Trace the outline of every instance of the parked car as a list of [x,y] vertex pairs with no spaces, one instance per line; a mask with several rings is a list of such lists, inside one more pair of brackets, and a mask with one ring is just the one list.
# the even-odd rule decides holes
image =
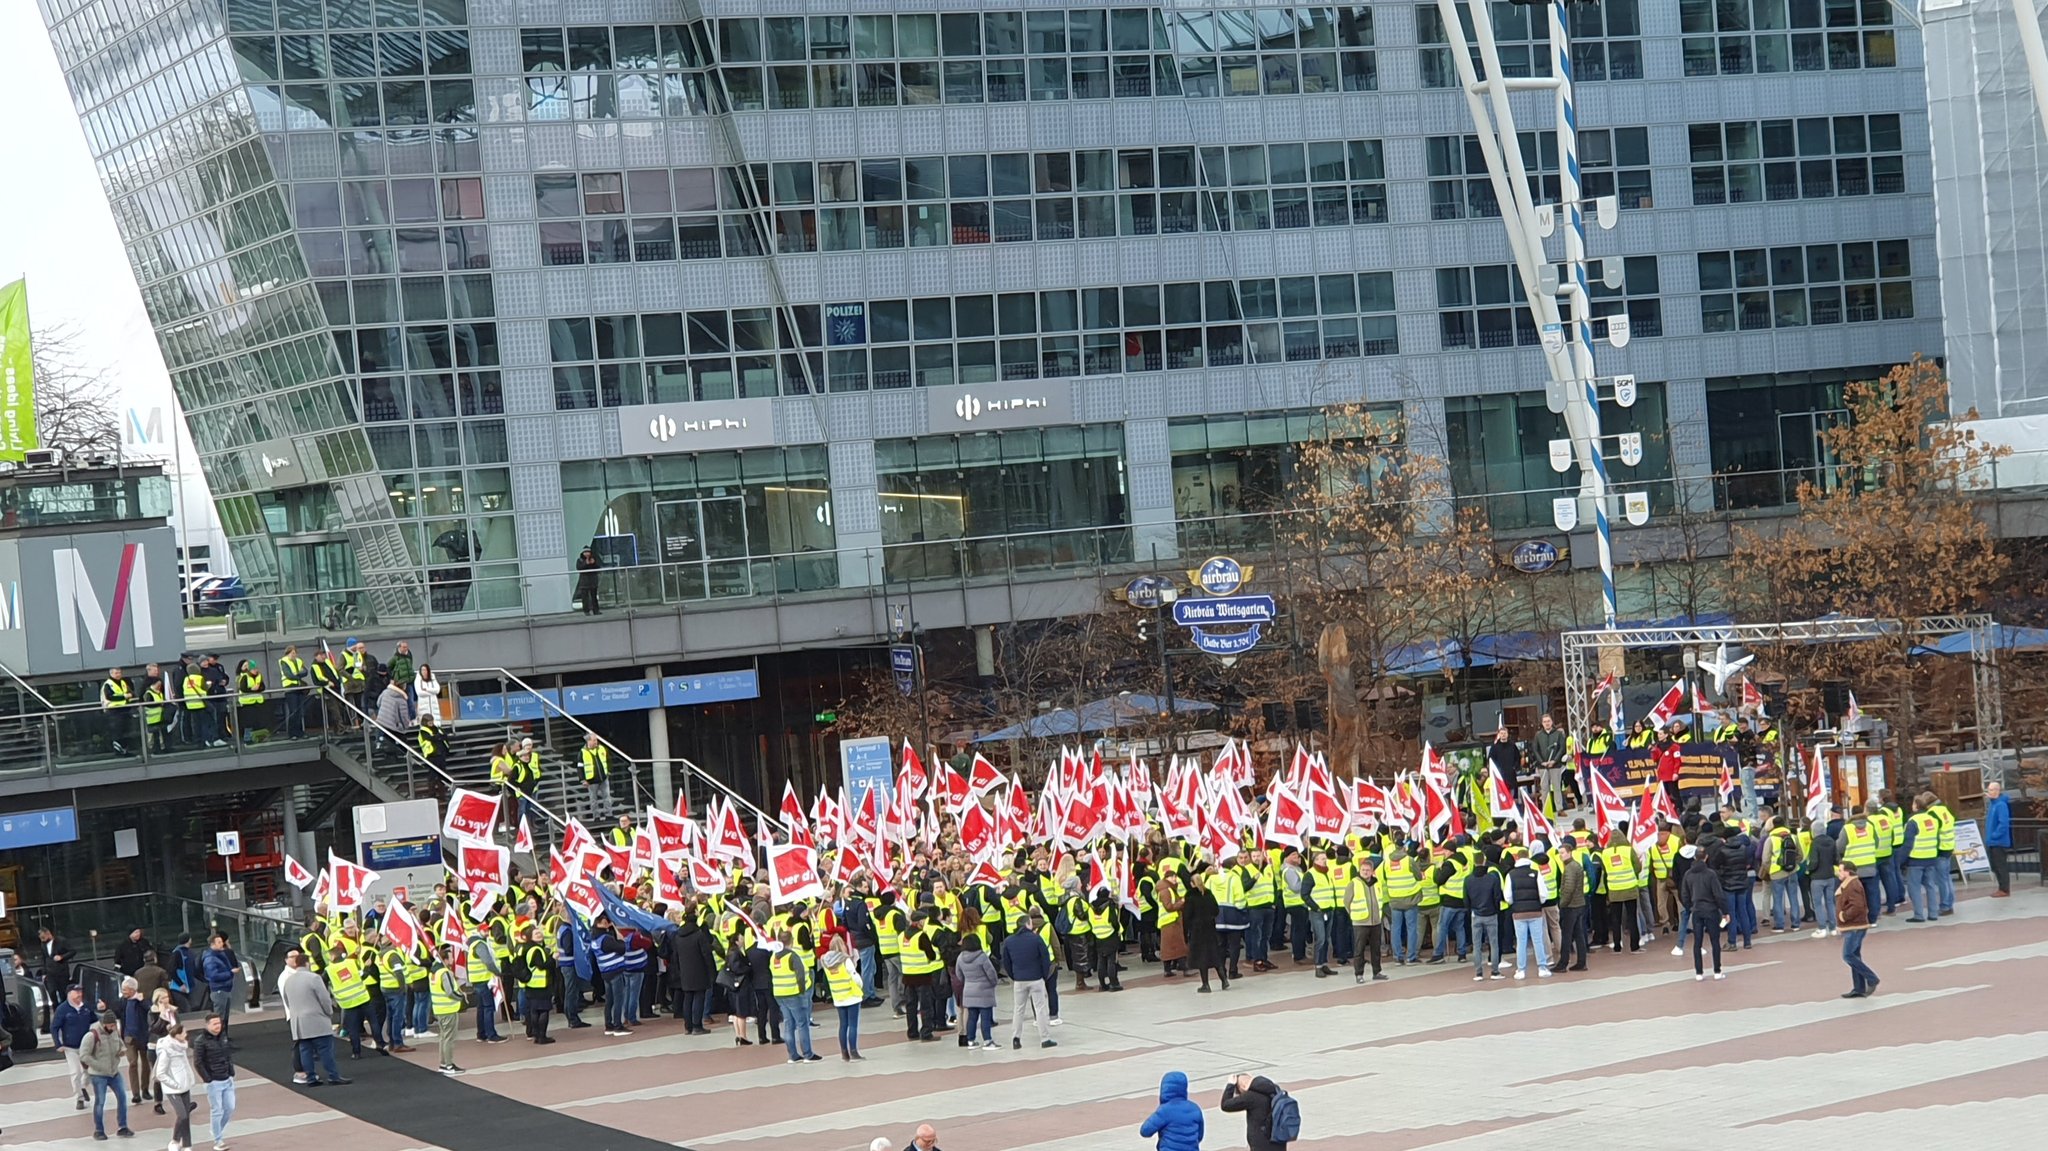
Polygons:
[[193,578],[188,595],[193,614],[203,616],[225,616],[247,601],[249,593],[239,576],[202,574]]

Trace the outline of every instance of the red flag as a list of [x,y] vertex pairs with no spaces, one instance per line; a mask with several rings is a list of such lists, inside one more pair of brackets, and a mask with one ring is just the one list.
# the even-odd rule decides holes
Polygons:
[[934,798],[943,800],[948,811],[957,815],[969,800],[970,792],[967,780],[942,761],[937,767]]
[[1515,818],[1517,814],[1514,793],[1510,782],[1505,778],[1497,765],[1489,764],[1487,776],[1488,782],[1488,794],[1492,817],[1496,819]]
[[1302,830],[1309,813],[1287,786],[1276,787],[1269,806],[1264,835],[1268,841],[1298,848],[1302,847]]
[[785,781],[785,790],[778,813],[779,822],[794,835],[800,828],[808,832],[808,821],[793,788],[793,782]]
[[461,916],[457,911],[455,903],[451,900],[447,904],[441,928],[441,942],[454,947],[466,949],[468,938],[468,933]]
[[1745,709],[1752,709],[1759,718],[1764,717],[1765,700],[1759,688],[1746,676],[1743,680],[1743,687],[1741,707]]
[[1009,806],[1014,824],[1021,836],[1027,838],[1034,836],[1035,811],[1020,780],[1013,776],[1009,799]]
[[443,831],[448,838],[458,841],[488,842],[492,840],[500,804],[497,798],[483,793],[460,788],[455,788],[449,800]]
[[409,952],[416,948],[425,937],[425,933],[410,911],[400,902],[394,900],[389,905],[381,925],[382,932],[391,937],[398,947]]
[[1596,819],[1596,828],[1605,836],[1616,826],[1627,819],[1629,809],[1605,773],[1596,768],[1589,772],[1592,783],[1592,796]]
[[686,788],[677,791],[674,814],[676,818],[686,820],[690,819],[690,807]]
[[573,873],[572,869],[573,859],[557,849],[551,849],[549,855],[549,870],[548,885],[551,890],[559,891]]
[[959,821],[958,830],[961,846],[972,859],[981,859],[995,847],[995,824],[981,803],[969,802]]
[[603,911],[603,905],[592,882],[583,878],[574,878],[565,884],[562,893],[563,902],[580,914],[585,922],[594,921]]
[[318,875],[311,897],[316,908],[325,908],[332,912],[335,889],[333,874],[324,868]]
[[767,852],[773,903],[778,906],[806,898],[823,898],[824,891],[817,874],[816,855],[812,848],[799,844],[768,847]]
[[906,738],[903,743],[902,765],[897,787],[898,793],[913,801],[922,798],[929,784],[929,776],[913,744]]
[[1355,779],[1352,786],[1351,813],[1354,826],[1364,827],[1376,825],[1388,821],[1388,795],[1369,779]]
[[1524,831],[1524,843],[1532,843],[1541,838],[1554,851],[1558,842],[1557,831],[1528,790],[1524,789],[1519,796],[1519,812]]
[[1617,680],[1615,674],[1610,672],[1602,677],[1593,689],[1592,698],[1596,699],[1602,695],[1614,689],[1617,685]]
[[967,881],[969,886],[984,884],[992,888],[1001,889],[1006,881],[991,857],[979,861]]
[[711,836],[709,851],[715,857],[741,862],[749,862],[754,852],[748,841],[735,807],[728,802],[721,805],[718,820],[716,834]]
[[523,854],[532,854],[534,850],[534,843],[526,812],[522,809],[519,821],[513,850]]
[[284,857],[284,872],[286,880],[294,887],[302,890],[315,881],[316,877],[294,858],[287,853]]
[[654,862],[655,901],[673,906],[681,904],[684,895],[676,869],[668,858],[657,856]]
[[329,870],[334,877],[334,892],[333,909],[342,912],[353,910],[360,905],[363,896],[378,877],[378,873],[370,869],[356,865],[341,858],[330,851]]
[[503,846],[465,843],[458,847],[458,883],[474,897],[488,890],[503,893],[508,885],[510,852]]
[[1088,860],[1088,869],[1085,886],[1088,895],[1091,899],[1096,891],[1111,887],[1111,878],[1097,855],[1091,854]]
[[1684,704],[1683,680],[1674,682],[1648,714],[1647,719],[1653,727],[1661,728],[1669,724]]
[[1333,842],[1343,837],[1348,823],[1348,813],[1345,805],[1339,803],[1330,789],[1317,784],[1311,788],[1310,803],[1310,821],[1313,834]]
[[692,857],[689,861],[691,886],[697,893],[710,895],[724,894],[728,888],[727,873],[711,863]]
[[987,759],[977,752],[973,755],[966,783],[970,800],[977,800],[993,791],[1005,782],[1004,778]]

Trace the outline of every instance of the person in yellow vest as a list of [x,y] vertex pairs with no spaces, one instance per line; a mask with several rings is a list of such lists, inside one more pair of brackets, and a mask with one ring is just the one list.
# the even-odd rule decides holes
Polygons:
[[1443,905],[1442,894],[1436,882],[1430,848],[1419,843],[1414,846],[1411,856],[1419,871],[1420,889],[1418,905],[1418,937],[1420,947],[1425,950],[1435,949],[1429,963],[1440,963],[1443,952],[1442,931]]
[[526,1028],[528,1037],[537,1046],[557,1042],[547,1034],[552,1006],[549,981],[554,969],[553,956],[538,924],[529,924],[522,933],[517,972],[520,986],[524,993]]
[[1865,894],[1865,901],[1871,919],[1875,920],[1883,896],[1878,864],[1880,842],[1888,848],[1888,839],[1876,821],[1881,809],[1874,797],[1860,810],[1856,810],[1842,828],[1840,852],[1843,863],[1854,869]]
[[128,742],[134,741],[134,706],[136,698],[134,682],[124,676],[123,669],[115,667],[109,669],[108,675],[101,685],[99,695],[103,728],[102,734],[116,755],[128,755]]
[[1158,937],[1156,954],[1162,965],[1162,976],[1170,978],[1187,972],[1188,946],[1184,916],[1186,895],[1182,874],[1175,869],[1162,872],[1154,891]]
[[1270,861],[1264,853],[1248,850],[1240,855],[1238,863],[1244,891],[1247,924],[1244,934],[1245,958],[1255,972],[1273,970],[1269,957],[1278,897],[1271,875]]
[[600,740],[596,732],[588,732],[579,754],[579,761],[584,791],[584,806],[587,818],[593,821],[611,818],[614,806],[611,791],[609,749]]
[[[414,1049],[406,1045],[404,1033],[410,1014],[406,975],[408,963],[404,949],[388,933],[382,936],[382,947],[377,951],[378,969],[378,984],[384,1004],[383,1032],[380,1037],[381,1048],[388,1054],[410,1053]],[[372,1020],[372,1033],[377,1034],[377,1020]]]
[[1675,935],[1678,929],[1678,895],[1673,866],[1679,849],[1683,844],[1683,837],[1667,818],[1658,819],[1658,833],[1648,849],[1651,871],[1652,903],[1657,933]]
[[251,660],[245,659],[238,664],[236,678],[236,729],[240,742],[246,745],[253,743],[258,730],[267,732],[270,725],[265,681],[261,667]]
[[363,711],[367,693],[370,657],[363,642],[355,637],[347,637],[340,658],[340,671],[341,689],[346,700],[359,712]]
[[1401,966],[1409,965],[1419,958],[1419,906],[1422,888],[1422,865],[1401,846],[1396,846],[1376,873],[1386,901],[1387,918],[1391,926],[1391,949],[1395,963]]
[[1088,905],[1089,926],[1091,939],[1090,952],[1099,990],[1121,991],[1119,955],[1122,911],[1106,888],[1095,893]]
[[1446,844],[1440,844],[1433,848],[1429,865],[1429,879],[1437,891],[1441,906],[1441,919],[1430,961],[1433,965],[1443,962],[1454,948],[1458,960],[1463,963],[1469,956],[1471,913],[1464,895],[1465,881],[1471,865],[1461,852]]
[[1319,979],[1336,974],[1329,966],[1331,951],[1330,931],[1335,909],[1342,898],[1341,888],[1331,870],[1331,862],[1326,852],[1316,851],[1312,858],[1312,863],[1302,882],[1308,889],[1305,896],[1309,930],[1314,950],[1315,973]]
[[458,981],[455,968],[455,947],[443,943],[437,950],[438,963],[433,968],[429,985],[432,1022],[438,1045],[438,1070],[443,1074],[458,1075],[464,1072],[454,1061],[454,1047],[459,1024],[459,1018],[466,996],[464,985]]
[[1346,903],[1353,936],[1352,961],[1355,984],[1366,983],[1365,966],[1370,963],[1373,981],[1382,981],[1388,978],[1382,970],[1381,953],[1384,913],[1383,894],[1385,880],[1375,869],[1369,858],[1362,858],[1348,880],[1343,895]]
[[782,1015],[783,1033],[790,1063],[814,1062],[820,1059],[813,1051],[810,1037],[811,1021],[811,975],[808,957],[799,952],[792,932],[785,928],[772,937],[768,945],[772,995]]
[[206,747],[223,747],[228,746],[220,738],[214,711],[208,704],[205,674],[198,665],[187,665],[189,669],[180,686],[180,698],[184,713],[186,742]]
[[891,888],[883,888],[878,894],[869,898],[870,912],[875,931],[883,978],[887,988],[887,999],[893,1016],[899,1018],[905,1014],[903,971],[901,953],[902,936],[908,925],[907,916],[896,900],[896,892]]
[[1904,852],[1907,858],[1906,887],[1911,900],[1913,915],[1905,921],[1912,924],[1938,920],[1940,908],[1940,882],[1935,873],[1944,864],[1940,857],[1941,819],[1930,810],[1933,805],[1933,795],[1923,793],[1915,799],[1915,813],[1906,823]]
[[831,1001],[838,1015],[838,1038],[843,1061],[865,1060],[858,1047],[860,1013],[868,992],[846,934],[835,932],[830,946],[820,963],[820,971],[829,991]]
[[1922,799],[1927,802],[1926,810],[1936,818],[1940,825],[1937,854],[1939,865],[1935,869],[1940,896],[1939,916],[1945,917],[1954,914],[1955,895],[1952,868],[1952,861],[1956,844],[1956,819],[1948,807],[1930,792],[1923,794]]
[[278,678],[277,683],[283,739],[302,739],[306,737],[305,714],[311,672],[306,662],[299,654],[296,645],[288,645],[278,663]]
[[327,966],[327,976],[336,1006],[341,1010],[343,1035],[350,1042],[350,1059],[359,1059],[362,1053],[367,1007],[372,999],[364,968],[359,958],[344,944],[337,942],[330,948]]
[[[1904,872],[1907,861],[1905,842],[1907,816],[1889,788],[1878,792],[1879,812],[1872,820],[1885,833],[1886,842],[1879,845],[1879,874],[1884,891],[1883,914],[1894,914],[1907,900],[1904,883]],[[1877,906],[1871,908],[1873,921],[1877,918]]]
[[929,909],[919,908],[909,916],[909,927],[900,938],[900,956],[905,999],[905,1016],[908,1038],[926,1042],[937,1042],[935,1031],[945,1025],[944,1006],[945,993],[940,990],[939,983],[948,980],[943,952],[933,937],[935,932]]
[[147,681],[143,696],[143,709],[148,748],[153,755],[166,753],[172,710],[169,706],[168,690],[159,664],[151,663],[146,668]]
[[1611,835],[1608,846],[1600,852],[1609,921],[1607,936],[1613,952],[1620,953],[1623,934],[1627,936],[1631,953],[1641,951],[1641,933],[1636,899],[1642,887],[1643,868],[1639,855],[1628,838],[1629,823],[1620,820]]
[[1245,928],[1248,924],[1247,902],[1249,897],[1241,872],[1234,866],[1218,866],[1207,872],[1206,887],[1218,906],[1217,925],[1223,960],[1219,967],[1227,980],[1240,978],[1240,959],[1244,942]]
[[1766,835],[1762,850],[1764,875],[1770,884],[1773,928],[1775,933],[1782,934],[1792,930],[1799,923],[1799,905],[1794,889],[1797,883],[1801,853],[1792,829],[1784,823],[1775,820]]

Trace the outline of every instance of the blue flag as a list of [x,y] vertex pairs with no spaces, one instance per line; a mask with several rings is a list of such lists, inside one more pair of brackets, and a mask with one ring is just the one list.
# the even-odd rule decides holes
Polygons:
[[605,912],[615,924],[631,927],[648,935],[657,937],[676,929],[676,925],[628,903],[593,878],[591,883],[604,907]]
[[581,920],[581,914],[570,907],[563,930],[569,932],[571,945],[568,949],[571,955],[574,969],[579,979],[587,985],[593,981],[594,970],[590,952],[588,934]]

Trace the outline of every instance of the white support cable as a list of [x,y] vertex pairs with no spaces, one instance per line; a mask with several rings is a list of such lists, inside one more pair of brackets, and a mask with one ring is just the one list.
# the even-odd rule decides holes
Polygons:
[[1591,346],[1590,294],[1586,286],[1583,210],[1579,201],[1575,117],[1569,89],[1569,41],[1564,29],[1562,0],[1550,4],[1551,36],[1556,59],[1551,78],[1506,78],[1486,4],[1465,0],[1487,79],[1476,78],[1457,0],[1436,0],[1478,137],[1502,210],[1503,221],[1532,313],[1546,330],[1562,321],[1556,298],[1542,289],[1537,269],[1547,262],[1509,96],[1510,91],[1553,89],[1558,93],[1560,154],[1566,181],[1560,190],[1570,213],[1566,247],[1568,275],[1560,293],[1576,299],[1572,316],[1580,338],[1555,352],[1544,349],[1555,392],[1562,392],[1564,419],[1581,472],[1582,495],[1592,502],[1603,585],[1604,619],[1611,625],[1617,616],[1610,525],[1607,512],[1608,480],[1600,446],[1599,400]]
[[2027,67],[2042,131],[2048,134],[2048,46],[2045,46],[2037,0],[2011,0],[2018,25],[2018,33]]

